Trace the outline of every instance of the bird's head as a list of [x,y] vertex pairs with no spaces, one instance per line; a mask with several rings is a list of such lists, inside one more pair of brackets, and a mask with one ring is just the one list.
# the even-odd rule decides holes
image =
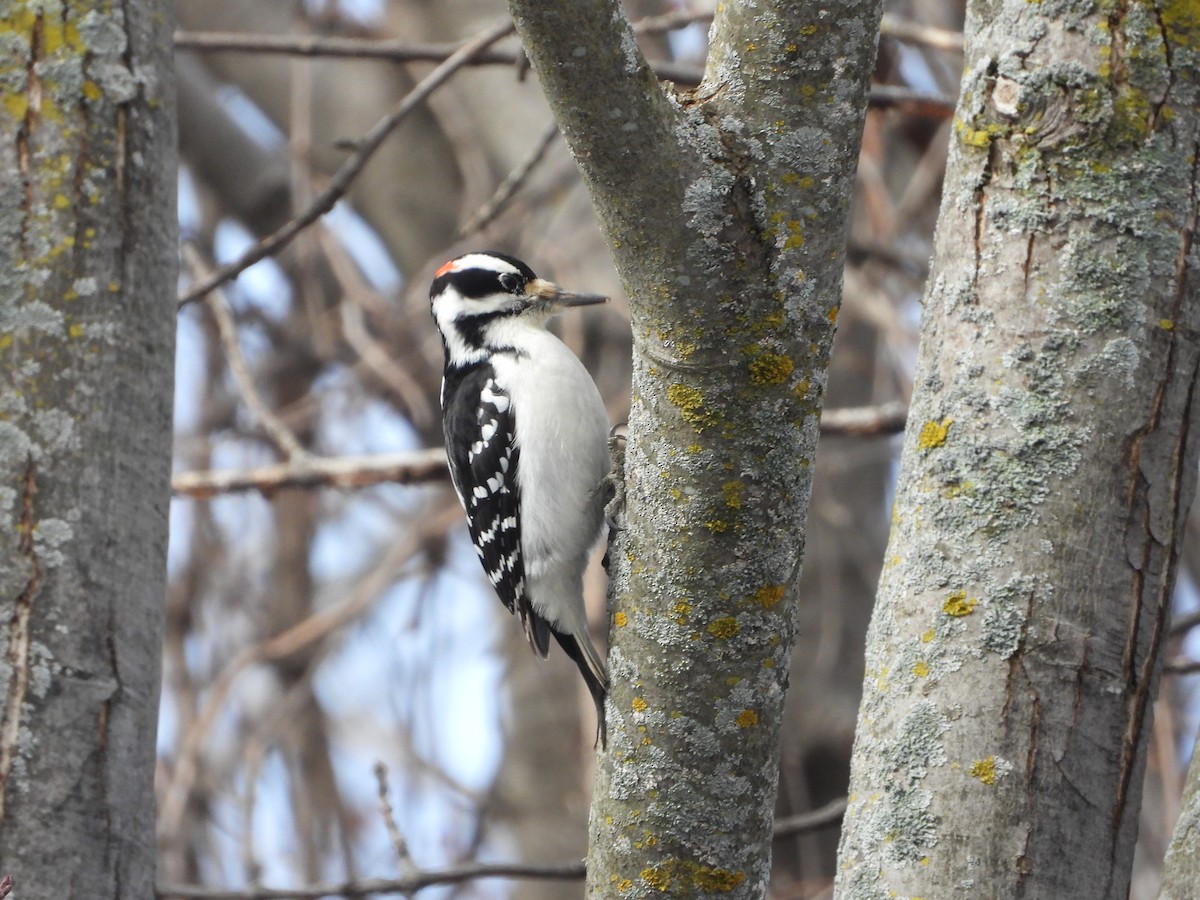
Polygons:
[[436,272],[430,291],[431,310],[446,345],[448,356],[486,349],[490,333],[509,331],[511,325],[541,326],[552,315],[568,307],[592,305],[605,302],[607,298],[602,295],[572,292],[538,277],[526,264],[515,258],[495,251],[469,253],[443,264]]

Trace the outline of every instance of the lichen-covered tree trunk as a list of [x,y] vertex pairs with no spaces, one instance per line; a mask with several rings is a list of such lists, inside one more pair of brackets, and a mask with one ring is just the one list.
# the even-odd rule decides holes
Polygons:
[[795,594],[826,368],[839,302],[847,218],[880,10],[877,2],[721,4],[716,13],[705,80],[694,92],[676,94],[655,81],[615,0],[555,4],[510,0],[519,33],[591,192],[630,302],[634,343],[624,526],[612,548],[609,746],[600,756],[591,819],[587,885],[592,896],[763,897],[769,873],[771,826],[776,795],[782,705],[796,620]]
[[1193,754],[1174,832],[1164,863],[1162,887],[1158,896],[1159,900],[1187,900],[1195,896],[1200,886],[1200,755]]
[[175,145],[169,4],[137,0],[116,4],[5,0],[0,7],[0,499],[0,872],[12,874],[22,898],[146,898],[154,895],[153,777],[166,545],[175,308]]
[[1193,3],[1081,3],[975,0],[968,8],[966,64],[922,324],[922,341],[887,558],[868,641],[864,688],[840,858],[838,898],[957,898],[965,890],[1006,898],[1123,898],[1127,895],[1149,727],[1179,543],[1197,468],[1196,380],[1200,359],[1200,302],[1196,245],[1200,18]]

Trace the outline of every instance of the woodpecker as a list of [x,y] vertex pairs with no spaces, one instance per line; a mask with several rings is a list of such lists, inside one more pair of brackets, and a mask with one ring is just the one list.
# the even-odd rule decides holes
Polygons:
[[473,252],[447,262],[437,270],[430,290],[431,310],[442,338],[445,357],[441,394],[444,438],[453,485],[467,516],[471,538],[489,580],[507,609],[518,616],[533,651],[545,659],[551,635],[578,667],[596,705],[598,745],[606,745],[605,704],[607,670],[589,636],[582,586],[584,569],[603,528],[605,499],[602,487],[610,468],[607,415],[599,391],[579,359],[544,327],[550,317],[564,308],[604,303],[604,296],[570,292],[536,276],[527,264],[500,252]]

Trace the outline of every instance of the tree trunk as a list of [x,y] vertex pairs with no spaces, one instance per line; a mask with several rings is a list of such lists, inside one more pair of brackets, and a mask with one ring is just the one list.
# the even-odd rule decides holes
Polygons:
[[0,517],[0,637],[6,650],[0,668],[0,871],[12,873],[21,898],[147,898],[154,890],[153,780],[165,568],[175,312],[175,130],[169,6],[132,0],[107,13],[90,3],[6,3],[0,58],[3,98],[0,110],[0,348],[4,360],[0,443],[3,513]]
[[898,897],[948,898],[971,886],[997,897],[1124,898],[1128,890],[1150,720],[1177,554],[1196,469],[1195,398],[1200,320],[1192,239],[1197,220],[1199,21],[1179,4],[1039,4],[1004,0],[969,4],[965,71],[922,325],[922,339],[890,542],[867,646],[865,681],[840,858],[838,896],[852,900]]
[[1193,752],[1193,759],[1189,769],[1178,818],[1164,864],[1162,887],[1158,896],[1159,900],[1186,900],[1196,895],[1200,886],[1200,756]]
[[552,5],[510,0],[518,30],[591,193],[630,301],[634,339],[633,396],[627,456],[625,529],[611,549],[613,622],[610,656],[609,747],[599,758],[588,863],[588,890],[593,894],[761,897],[766,889],[778,769],[782,703],[796,622],[795,593],[826,367],[839,303],[847,218],[879,13],[878,3],[833,2],[819,12],[787,3],[725,4],[716,11],[706,79],[694,93],[665,93],[649,69],[615,0]]

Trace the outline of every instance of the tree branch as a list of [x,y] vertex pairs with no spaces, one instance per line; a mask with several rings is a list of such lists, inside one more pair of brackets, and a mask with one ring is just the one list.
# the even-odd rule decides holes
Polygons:
[[904,403],[897,401],[874,406],[833,408],[823,411],[820,424],[820,432],[822,436],[887,436],[900,433],[904,430],[907,418],[907,408]]
[[[223,469],[175,473],[171,485],[173,494],[194,499],[208,499],[219,494],[252,491],[268,494],[284,488],[321,487],[356,489],[387,483],[402,484],[442,483],[448,480],[445,452],[441,447],[416,451],[358,456],[325,458],[309,456],[275,464],[247,469]],[[907,413],[903,403],[895,402],[876,406],[830,409],[823,413],[820,427],[821,435],[871,437],[888,436],[904,431]]]
[[173,476],[171,487],[174,494],[199,499],[207,499],[219,494],[254,490],[269,493],[285,488],[306,487],[361,488],[385,483],[418,484],[447,481],[448,475],[445,453],[440,447],[419,451],[351,457],[318,458],[308,457],[257,468],[201,471],[178,473]]
[[[681,209],[686,173],[679,164],[697,151],[677,134],[678,108],[672,104],[637,44],[633,30],[616,0],[592,0],[558,5],[552,10],[536,0],[509,0],[516,29],[561,130],[590,189],[603,227],[608,232],[610,247],[643,246],[652,240],[665,247],[658,218],[644,216],[647,206]],[[609,203],[603,198],[617,194],[619,186],[622,197],[637,197],[637,203]],[[577,102],[584,97],[604,97],[604,103]]]
[[257,242],[238,259],[222,267],[209,277],[195,283],[180,297],[177,305],[181,307],[203,296],[214,288],[233,279],[248,267],[285,247],[301,232],[331,210],[389,134],[457,71],[476,55],[511,32],[512,26],[506,22],[489,27],[465,44],[419,82],[392,111],[368,131],[352,154],[335,173],[326,189],[319,194],[305,211],[272,234]]
[[[268,405],[259,392],[241,350],[233,314],[223,290],[215,289],[207,296],[207,304],[215,322],[220,340],[242,401],[255,417],[275,447],[289,460],[298,461],[309,455],[296,436]],[[210,271],[193,244],[185,242],[182,247],[182,256],[193,278],[200,281],[208,276]]]
[[847,807],[847,797],[841,797],[830,802],[824,806],[812,811],[776,820],[774,827],[773,839],[778,839],[817,830],[840,822]]
[[159,900],[315,900],[328,896],[360,898],[375,894],[411,894],[433,885],[454,884],[485,878],[499,878],[537,880],[581,880],[585,874],[583,862],[572,862],[555,865],[531,865],[511,863],[469,863],[447,868],[423,871],[395,879],[369,879],[339,884],[313,885],[302,888],[276,888],[254,887],[243,889],[217,889],[199,885],[163,884],[155,892]]
[[[259,887],[236,890],[211,888],[200,885],[160,885],[156,893],[159,900],[302,900],[311,900],[329,895],[350,898],[364,897],[371,893],[388,894],[408,894],[436,884],[450,884],[486,878],[500,878],[542,880],[582,880],[586,874],[584,864],[572,862],[555,865],[533,865],[506,863],[492,864],[474,863],[437,870],[422,871],[397,879],[375,879],[332,885],[312,885],[297,889],[282,889]],[[843,796],[816,810],[778,820],[774,827],[774,838],[790,837],[836,824],[842,818],[848,801]],[[385,774],[379,774],[381,802],[386,804]]]

